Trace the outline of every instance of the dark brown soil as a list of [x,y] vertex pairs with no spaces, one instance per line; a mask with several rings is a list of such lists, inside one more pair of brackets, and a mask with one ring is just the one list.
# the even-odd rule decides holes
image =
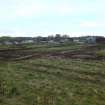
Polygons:
[[97,57],[95,53],[96,50],[91,50],[94,49],[94,46],[87,46],[87,47],[82,49],[70,51],[65,51],[57,52],[53,51],[55,52],[36,52],[31,49],[32,50],[28,49],[12,49],[0,50],[0,60],[21,60],[28,59],[43,58],[61,58],[76,59],[88,59],[97,60],[101,59]]

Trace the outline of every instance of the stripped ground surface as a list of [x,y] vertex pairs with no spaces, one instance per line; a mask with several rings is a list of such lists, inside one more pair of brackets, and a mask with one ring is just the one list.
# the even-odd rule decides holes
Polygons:
[[52,59],[48,58],[44,59],[40,58],[42,59],[33,59],[21,61],[1,62],[0,65],[0,105],[47,105],[97,105],[105,105],[105,62],[103,61],[97,61],[89,60],[91,61],[81,60],[60,59]]
[[[65,46],[47,46],[43,47],[43,46],[31,48],[17,48],[1,49],[0,52],[0,59],[3,60],[17,60],[37,58],[62,58],[77,59],[91,59],[95,60],[104,59],[101,57],[100,59],[100,57],[96,55],[96,52],[103,48],[99,47],[99,45],[77,45],[73,46],[75,45],[70,46],[72,45],[69,45]],[[105,45],[104,47],[105,50]]]

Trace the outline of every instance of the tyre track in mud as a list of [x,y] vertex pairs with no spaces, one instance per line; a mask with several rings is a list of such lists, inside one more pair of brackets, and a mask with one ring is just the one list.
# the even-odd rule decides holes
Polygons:
[[13,48],[7,49],[0,49],[0,57],[3,61],[3,59],[5,60],[9,59],[7,60],[22,60],[35,58],[42,57],[48,58],[52,57],[53,59],[53,57],[60,58],[58,57],[62,58],[77,59],[97,59],[93,52],[91,51],[93,50],[89,50],[87,53],[87,48],[86,50],[84,46],[83,48],[77,49],[71,50],[73,49],[68,50],[64,49],[66,50],[59,51],[53,50],[52,52],[52,50],[49,52],[48,53],[45,49],[40,51],[40,50],[36,48],[37,49],[33,48],[17,48],[11,49]]

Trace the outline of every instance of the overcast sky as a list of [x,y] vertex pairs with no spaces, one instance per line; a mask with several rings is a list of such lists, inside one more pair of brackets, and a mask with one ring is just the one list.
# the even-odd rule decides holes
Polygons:
[[71,36],[90,35],[105,35],[105,0],[0,0],[0,36],[2,35],[21,36],[32,36],[41,35],[45,36],[50,35],[57,33],[64,34],[68,34]]

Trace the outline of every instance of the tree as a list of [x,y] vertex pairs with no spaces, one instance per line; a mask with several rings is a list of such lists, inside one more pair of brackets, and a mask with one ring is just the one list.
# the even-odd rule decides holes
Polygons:
[[55,37],[55,41],[60,42],[61,38],[61,35],[60,34],[56,34]]

